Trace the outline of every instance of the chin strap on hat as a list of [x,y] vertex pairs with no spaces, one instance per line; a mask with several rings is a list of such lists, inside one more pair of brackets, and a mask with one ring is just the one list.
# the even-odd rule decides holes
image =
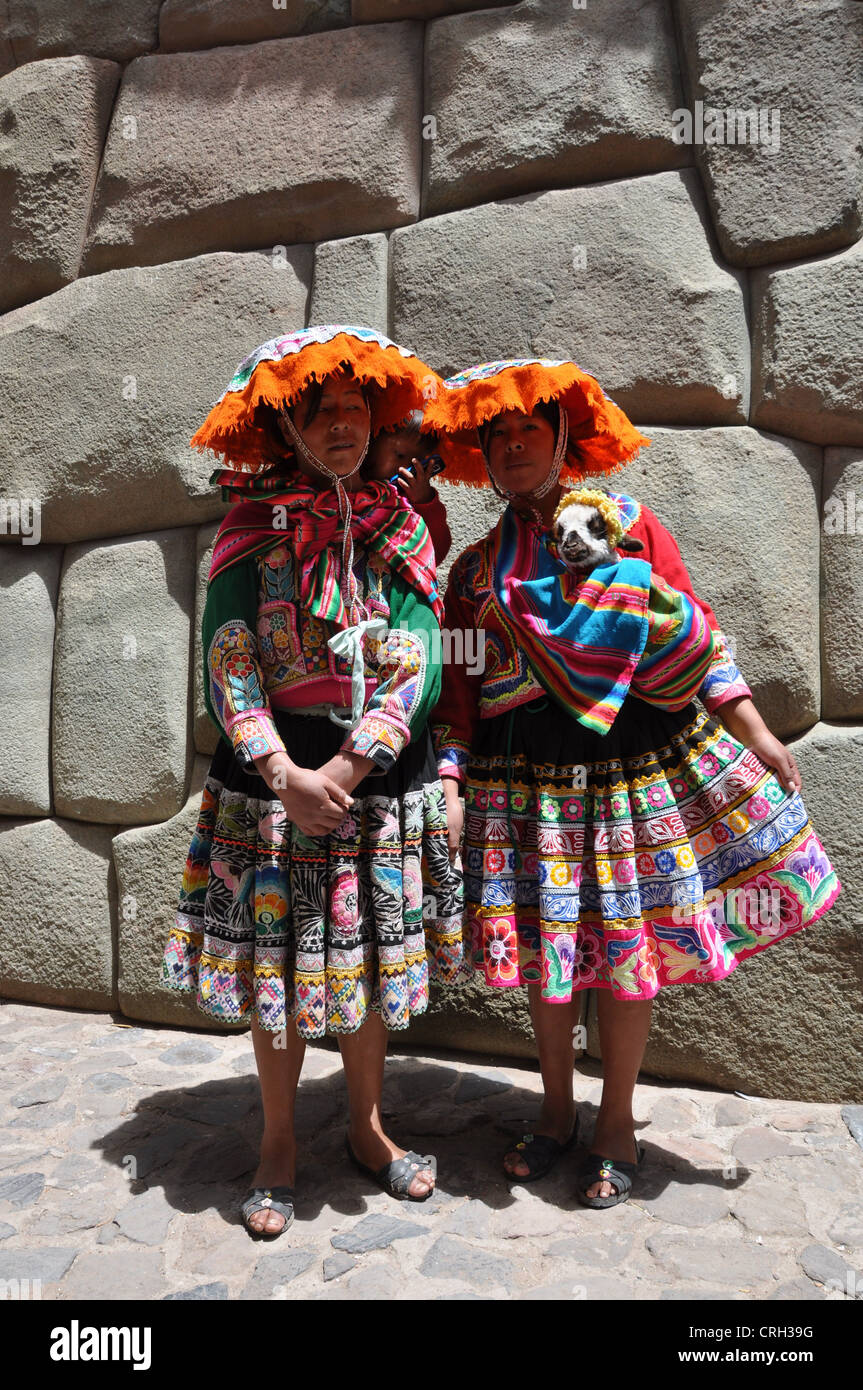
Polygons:
[[344,486],[344,478],[353,476],[360,468],[368,452],[371,437],[370,424],[363,448],[356,463],[349,473],[344,475],[337,474],[311,451],[299,432],[287,409],[281,406],[279,413],[298,453],[308,464],[328,477],[334,484],[337,496],[340,518],[343,524],[342,549],[342,570],[340,587],[342,599],[350,624],[368,618],[368,612],[358,598],[358,591],[353,569],[354,554],[351,528],[352,508],[349,495]]

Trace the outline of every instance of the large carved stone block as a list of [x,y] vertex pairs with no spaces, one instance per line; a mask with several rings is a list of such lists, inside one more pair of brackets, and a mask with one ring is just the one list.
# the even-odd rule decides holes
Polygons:
[[0,289],[0,310],[6,310],[56,290],[77,276],[88,222],[91,200],[121,67],[112,62],[84,57],[68,57],[26,64],[0,80],[0,243],[3,248],[3,280]]
[[393,337],[405,342],[445,375],[474,363],[515,356],[572,357],[598,380],[629,415],[666,424],[745,424],[749,397],[749,348],[742,277],[716,259],[709,240],[709,223],[696,171],[684,170],[494,203],[430,219],[393,233],[390,246]]
[[53,715],[53,756],[55,804],[61,815],[100,822],[131,824],[163,820],[175,815],[184,802],[192,750],[188,739],[190,624],[194,601],[195,530],[180,528],[129,540],[67,547],[58,607]]
[[347,29],[232,48],[151,56],[132,63],[124,73],[105,150],[84,263],[87,272],[166,261],[222,249],[245,250],[380,230],[415,220],[419,209],[420,156],[421,25],[409,23]]
[[188,442],[243,357],[262,341],[303,324],[311,272],[311,248],[295,247],[276,260],[267,255],[221,253],[157,267],[113,272],[77,281],[34,305],[18,309],[0,319],[0,473],[9,495],[41,499],[42,538],[47,541],[81,540],[199,522],[223,515],[226,509],[208,480],[217,460],[189,449]]

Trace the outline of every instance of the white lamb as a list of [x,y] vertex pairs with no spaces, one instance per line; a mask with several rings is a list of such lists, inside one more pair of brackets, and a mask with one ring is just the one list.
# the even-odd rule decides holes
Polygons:
[[643,542],[624,533],[617,505],[607,494],[598,490],[583,488],[568,492],[563,496],[555,512],[553,533],[559,557],[571,573],[587,574],[600,564],[615,562],[615,551],[637,552],[643,550]]

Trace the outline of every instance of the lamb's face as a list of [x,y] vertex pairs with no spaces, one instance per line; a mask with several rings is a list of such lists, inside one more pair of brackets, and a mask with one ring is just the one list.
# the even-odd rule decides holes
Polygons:
[[615,560],[615,552],[608,543],[605,519],[596,508],[585,504],[573,503],[566,507],[560,514],[555,526],[555,538],[560,558],[570,571],[588,572],[600,564]]

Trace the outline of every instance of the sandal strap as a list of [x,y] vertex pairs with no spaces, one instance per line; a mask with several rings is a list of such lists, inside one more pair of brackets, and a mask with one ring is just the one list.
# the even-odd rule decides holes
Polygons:
[[389,1188],[394,1195],[407,1195],[412,1181],[421,1170],[429,1169],[436,1178],[436,1162],[433,1156],[423,1156],[413,1151],[408,1151],[401,1157],[382,1167],[375,1176],[380,1184]]
[[258,1187],[249,1192],[241,1207],[242,1214],[247,1217],[259,1211],[269,1209],[283,1216],[287,1220],[293,1210],[294,1189],[283,1185],[278,1185],[270,1188]]
[[525,1133],[522,1138],[507,1149],[506,1154],[517,1152],[528,1167],[530,1177],[541,1175],[548,1171],[555,1161],[577,1141],[578,1121],[576,1117],[570,1137],[563,1143],[548,1135]]

